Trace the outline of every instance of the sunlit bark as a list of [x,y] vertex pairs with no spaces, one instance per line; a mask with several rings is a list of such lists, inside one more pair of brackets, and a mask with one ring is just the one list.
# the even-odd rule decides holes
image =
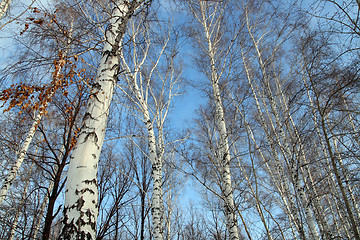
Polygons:
[[[126,106],[143,122],[147,135],[146,139],[148,146],[148,158],[151,162],[152,170],[153,189],[151,203],[151,211],[152,233],[154,240],[160,240],[164,239],[164,214],[163,191],[163,166],[165,149],[164,134],[164,124],[167,117],[172,98],[178,94],[176,89],[179,77],[174,70],[174,52],[170,53],[172,57],[164,60],[165,51],[167,51],[170,38],[169,34],[166,34],[162,44],[154,59],[150,58],[149,54],[153,40],[148,34],[149,29],[142,29],[142,34],[137,26],[133,26],[132,32],[133,49],[132,47],[133,56],[130,62],[126,60],[123,54],[121,54],[121,65],[124,69],[125,85],[119,84],[118,86],[131,101],[131,106]],[[166,61],[167,70],[163,73],[159,66],[162,61]],[[144,38],[145,46],[136,45],[138,40]],[[152,62],[149,70],[144,65],[147,61]],[[172,48],[171,51],[176,51]]]
[[4,17],[10,5],[11,1],[12,0],[2,0],[0,3],[0,20]]
[[119,68],[119,53],[121,50],[121,42],[126,30],[127,22],[134,12],[144,1],[133,1],[129,3],[126,1],[120,0],[114,2],[114,4],[108,26],[105,33],[105,41],[96,79],[92,85],[91,93],[87,108],[79,135],[71,156],[65,193],[64,218],[61,239],[95,239],[96,233],[96,221],[98,213],[97,165],[104,139],[109,112],[110,105]]

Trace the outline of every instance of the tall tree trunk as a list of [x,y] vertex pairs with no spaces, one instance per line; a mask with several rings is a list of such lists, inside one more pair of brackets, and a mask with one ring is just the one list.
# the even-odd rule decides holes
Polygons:
[[[248,188],[249,188],[252,195],[255,200],[255,206],[254,206],[262,222],[265,229],[268,240],[273,240],[273,238],[270,231],[267,223],[261,206],[262,204],[259,195],[258,187],[259,187],[258,183],[258,179],[254,162],[254,160],[251,152],[250,155],[252,169],[252,173],[254,180],[254,184],[250,178],[249,174],[244,168],[243,164],[238,159],[238,166],[241,171],[242,174],[248,184]],[[244,121],[247,126],[248,130],[248,134],[250,134],[251,130],[248,124],[244,118]],[[234,155],[238,155],[238,151],[236,148],[234,151]],[[255,190],[252,185],[253,183],[255,186]],[[282,230],[280,227],[279,230],[280,230],[282,235]]]
[[[262,76],[263,78],[264,90],[269,99],[270,107],[275,119],[275,126],[274,131],[276,138],[276,142],[279,147],[286,162],[290,170],[291,180],[294,187],[295,192],[300,198],[302,205],[305,210],[305,214],[310,234],[310,239],[317,240],[319,237],[311,208],[305,192],[302,186],[299,175],[300,175],[302,171],[298,166],[301,166],[301,158],[296,158],[290,162],[292,154],[285,132],[285,128],[281,122],[280,115],[276,101],[274,95],[270,86],[275,83],[271,81],[266,64],[264,62],[261,50],[261,43],[256,39],[251,30],[251,27],[247,17],[247,27],[250,38],[251,37],[261,71]],[[268,119],[272,121],[267,109],[266,111],[268,114]],[[277,87],[279,88],[279,82],[276,82]],[[266,103],[264,101],[264,105],[266,109]],[[274,79],[275,81],[278,79]]]
[[[147,58],[150,45],[148,45],[142,59],[134,63],[134,70],[130,69],[123,55],[121,55],[122,63],[126,71],[125,76],[129,91],[128,96],[133,95],[130,100],[138,106],[138,110],[147,132],[147,141],[149,153],[148,157],[151,163],[152,169],[151,175],[153,182],[153,189],[151,203],[151,209],[152,237],[156,240],[164,240],[164,220],[163,186],[163,177],[162,175],[164,148],[163,124],[167,114],[171,98],[169,98],[165,106],[156,103],[163,101],[164,97],[163,92],[159,98],[162,100],[157,99],[158,96],[151,93],[152,91],[150,82],[152,78],[151,74],[158,67],[159,60],[168,44],[169,39],[166,40],[158,56],[157,60],[150,71],[150,75],[145,77],[149,81],[147,84],[143,84],[142,76],[139,73],[143,64]],[[155,102],[155,110],[150,107],[148,102],[149,98],[153,98]],[[154,123],[157,127],[155,134]],[[133,37],[136,39],[136,33]],[[169,86],[173,86],[171,82]],[[141,233],[143,235],[143,228]],[[127,91],[124,88],[123,91]]]
[[347,211],[351,225],[353,234],[356,240],[360,240],[360,234],[359,230],[352,208],[344,186],[343,185],[339,170],[337,164],[338,159],[336,157],[331,145],[329,136],[328,135],[326,127],[326,121],[324,116],[321,116],[321,126],[328,153],[329,153],[330,160],[333,171],[334,174],[343,199],[345,204],[345,207]]
[[[322,153],[318,153],[320,158],[324,158],[327,160],[331,158],[328,155],[327,147],[325,141],[321,132],[321,128],[318,123],[318,117],[316,111],[316,107],[313,99],[310,93],[310,89],[308,85],[304,79],[304,85],[306,89],[309,102],[311,109],[313,121],[317,135],[319,139],[321,147],[324,151]],[[350,224],[347,218],[343,218],[337,199],[328,199],[330,207],[333,203],[337,211],[340,222],[340,225],[336,219],[335,221],[336,229],[339,236],[341,236],[340,230],[343,228],[348,238],[350,238],[349,229]],[[335,192],[331,193],[331,198],[338,195],[336,188],[336,183],[334,179],[336,179],[329,162],[324,163],[325,174],[330,176],[328,179],[329,185],[334,192],[335,189]],[[335,216],[335,211],[332,210],[333,216]]]
[[[150,118],[148,107],[144,100],[143,96],[141,95],[137,85],[135,82],[135,88],[136,96],[139,101],[140,105],[142,106],[142,110],[144,121],[147,131],[148,136],[147,139],[149,151],[149,158],[152,165],[152,170],[153,188],[151,209],[153,230],[153,236],[154,240],[163,240],[164,225],[163,222],[164,214],[163,191],[162,182],[163,184],[162,169],[163,165],[162,160],[162,153],[157,149],[156,140],[153,123]],[[159,132],[159,136],[163,133]]]
[[[342,177],[338,168],[339,160],[336,155],[334,151],[333,147],[330,141],[331,138],[328,133],[327,124],[327,118],[325,110],[320,104],[319,99],[319,94],[316,90],[314,86],[315,85],[311,76],[309,72],[307,72],[309,75],[310,86],[305,85],[308,92],[307,92],[311,106],[313,111],[313,115],[316,117],[315,108],[320,117],[319,124],[315,123],[317,128],[322,131],[322,136],[318,136],[323,139],[325,147],[325,154],[328,154],[332,170],[332,173],[334,177],[341,194],[350,223],[354,239],[360,240],[360,233],[355,216],[348,197],[346,191],[345,187],[343,186]],[[313,101],[309,93],[310,87],[314,90],[316,101]]]
[[212,62],[212,79],[213,95],[216,109],[215,114],[215,119],[219,133],[219,151],[221,170],[221,187],[223,198],[228,231],[230,236],[230,240],[236,240],[240,239],[239,237],[237,220],[236,213],[236,208],[233,197],[233,190],[231,178],[230,162],[231,162],[230,150],[229,148],[227,130],[224,115],[224,110],[222,104],[218,80],[215,70],[215,62]]
[[[213,103],[215,107],[215,122],[219,136],[218,142],[219,146],[218,162],[220,166],[221,178],[220,182],[223,205],[226,219],[226,225],[229,232],[229,240],[239,240],[238,224],[237,219],[235,202],[233,196],[233,191],[230,166],[231,159],[227,129],[225,119],[225,115],[221,97],[221,93],[219,85],[220,76],[218,75],[217,68],[219,67],[216,62],[217,54],[217,50],[214,41],[218,41],[216,34],[213,30],[218,28],[220,23],[219,18],[214,21],[217,23],[213,23],[210,19],[214,20],[210,17],[206,15],[207,9],[207,3],[200,3],[200,7],[201,15],[197,17],[203,27],[204,35],[206,43],[206,53],[210,66],[210,71],[209,78],[212,90]],[[211,24],[217,25],[215,27]]]
[[104,140],[110,105],[119,69],[119,55],[121,48],[121,42],[125,33],[128,20],[130,19],[134,12],[145,0],[135,0],[130,2],[123,0],[116,0],[114,4],[108,27],[105,32],[105,41],[96,79],[92,85],[91,93],[87,108],[75,147],[71,156],[65,193],[65,200],[63,226],[60,238],[65,240],[78,239],[96,239],[96,222],[98,214],[98,207],[97,170],[99,157]]
[[[285,115],[287,119],[289,119],[292,127],[289,126],[289,120],[285,124],[290,136],[299,144],[298,151],[300,156],[297,157],[301,160],[301,165],[304,166],[300,169],[303,177],[304,184],[306,188],[311,196],[312,201],[308,202],[314,207],[314,214],[320,230],[320,233],[327,239],[332,239],[332,234],[323,209],[318,198],[322,197],[319,195],[313,179],[313,172],[309,168],[309,162],[305,153],[305,148],[304,144],[297,127],[294,121],[289,109],[288,102],[282,89],[282,87],[278,78],[275,78],[277,89],[277,91],[280,96],[281,105],[284,109]],[[317,232],[315,232],[315,238],[318,238]]]
[[60,183],[61,179],[66,160],[67,157],[64,157],[62,164],[56,169],[56,173],[55,178],[52,183],[51,185],[51,189],[49,189],[50,195],[48,198],[48,205],[46,214],[45,218],[45,222],[42,239],[44,240],[48,240],[50,237],[51,226],[54,218],[53,213],[56,201],[59,193],[59,188],[60,190],[64,187],[60,185]]

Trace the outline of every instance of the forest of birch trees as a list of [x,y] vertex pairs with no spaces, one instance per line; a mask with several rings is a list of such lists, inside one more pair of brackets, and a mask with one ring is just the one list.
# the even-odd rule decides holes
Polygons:
[[0,239],[19,240],[241,240],[319,240],[360,240],[360,0],[109,0],[0,0]]

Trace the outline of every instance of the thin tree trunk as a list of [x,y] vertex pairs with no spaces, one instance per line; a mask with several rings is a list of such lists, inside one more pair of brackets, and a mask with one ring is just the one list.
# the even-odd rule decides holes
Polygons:
[[25,158],[27,151],[34,136],[36,131],[36,129],[41,119],[43,114],[40,112],[38,112],[28,133],[20,149],[16,160],[5,179],[2,186],[0,190],[0,205],[2,204],[17,174]]
[[[268,240],[273,240],[273,238],[269,230],[261,205],[261,201],[259,197],[258,188],[258,180],[256,170],[254,163],[254,160],[250,152],[250,157],[252,165],[252,168],[253,172],[255,189],[253,188],[251,179],[250,179],[248,174],[247,172],[242,165],[239,159],[238,162],[238,166],[241,171],[243,176],[248,184],[248,186],[250,189],[251,193],[255,199],[255,208],[258,213],[261,220],[265,229]],[[233,155],[237,155],[237,150],[235,150]],[[245,122],[245,123],[248,127],[248,123]],[[281,232],[282,233],[282,229],[279,229]]]
[[[332,169],[332,173],[333,173],[337,184],[344,202],[346,211],[348,215],[354,237],[356,240],[360,240],[360,233],[351,205],[344,186],[343,185],[340,173],[337,164],[338,160],[333,150],[328,133],[328,131],[326,127],[327,123],[326,119],[325,112],[321,107],[319,101],[315,101],[315,107],[320,117],[320,124],[319,128],[321,129],[323,135],[322,136],[325,143],[326,150],[329,155],[329,158]],[[313,88],[314,84],[312,80],[311,76],[309,76],[310,83]],[[311,104],[313,104],[313,102],[308,92],[309,99]],[[314,90],[318,99],[318,97],[319,93]],[[310,88],[306,85],[307,89]]]
[[[49,194],[45,194],[44,198],[39,211],[38,216],[35,221],[32,234],[31,235],[29,239],[32,240],[36,240],[37,238],[38,233],[40,228],[42,218],[44,213],[47,206]],[[53,181],[50,181],[50,183],[48,187],[48,191],[51,192],[53,188]]]
[[360,238],[359,229],[354,215],[347,195],[344,187],[342,181],[339,170],[337,164],[337,159],[333,151],[328,135],[326,128],[324,116],[322,116],[321,122],[321,126],[324,136],[325,141],[330,158],[332,168],[339,188],[343,199],[345,204],[345,207],[347,211],[352,228],[352,231],[356,240],[360,240]]
[[[151,175],[153,182],[153,189],[151,203],[151,208],[152,238],[155,240],[164,240],[164,220],[163,186],[163,177],[162,175],[164,148],[163,124],[166,117],[172,96],[170,96],[167,102],[164,106],[156,103],[164,100],[164,97],[161,93],[161,100],[157,99],[157,96],[153,95],[149,83],[142,85],[143,82],[142,77],[139,73],[142,66],[148,56],[147,56],[150,45],[147,45],[143,58],[139,61],[135,61],[135,69],[131,70],[123,55],[121,55],[121,60],[126,71],[125,75],[127,83],[127,87],[132,93],[125,93],[129,96],[132,95],[131,99],[137,106],[147,132],[147,141],[149,152],[148,157],[151,163],[152,169]],[[151,74],[145,78],[150,82],[152,72],[157,71],[156,69],[160,58],[164,52],[169,40],[167,38],[149,74]],[[149,95],[155,100],[155,110],[150,108],[148,104]],[[155,122],[157,125],[157,137],[154,128]],[[136,34],[133,35],[134,39],[136,39]],[[170,83],[172,89],[173,83]],[[143,228],[141,233],[143,235]],[[125,89],[121,89],[125,92]]]
[[[163,240],[164,225],[163,222],[164,214],[163,193],[163,189],[162,184],[163,180],[162,175],[162,160],[161,153],[157,148],[156,144],[156,140],[153,123],[150,118],[149,111],[147,104],[144,98],[141,94],[138,85],[134,80],[134,87],[136,96],[142,108],[144,123],[146,127],[148,136],[147,139],[149,151],[149,158],[152,165],[152,170],[153,188],[151,209],[153,230],[153,236],[154,240]],[[160,131],[159,135],[163,134]]]
[[[145,221],[146,220],[145,217],[145,194],[146,194],[143,190],[139,190],[141,191],[140,193],[141,213],[140,218],[141,216],[140,223],[140,240],[144,240]],[[144,189],[145,181],[146,180],[143,174],[143,182],[142,189]]]
[[343,164],[342,158],[338,148],[337,145],[337,139],[336,136],[333,140],[334,150],[335,150],[338,161],[338,163],[340,167],[343,171],[344,178],[345,182],[346,189],[349,195],[350,195],[351,203],[353,205],[354,211],[360,221],[360,217],[359,208],[356,199],[356,198],[354,195],[353,190],[350,184],[349,183],[350,181],[346,170]]
[[229,146],[227,129],[225,121],[224,112],[219,85],[219,77],[217,72],[216,59],[216,48],[213,43],[211,27],[209,24],[206,14],[206,3],[200,3],[201,9],[201,18],[200,20],[204,31],[207,47],[206,52],[209,58],[210,70],[210,83],[212,87],[212,94],[215,107],[215,121],[219,137],[219,157],[218,161],[220,165],[221,179],[221,189],[227,228],[229,232],[229,240],[240,240],[238,229],[238,225],[236,213],[236,208],[233,196],[233,191],[230,166],[231,159]]
[[[270,107],[273,114],[275,118],[275,124],[278,130],[278,134],[274,131],[276,136],[277,142],[284,157],[287,163],[290,168],[291,180],[294,186],[295,191],[299,195],[302,205],[305,210],[306,219],[310,233],[310,238],[315,240],[319,238],[312,212],[308,203],[307,197],[303,187],[301,185],[300,178],[299,176],[301,171],[298,169],[298,165],[302,165],[295,162],[290,162],[289,159],[291,159],[291,150],[285,135],[285,128],[281,125],[278,108],[270,86],[270,81],[269,76],[267,73],[266,65],[264,63],[261,50],[260,49],[259,43],[250,30],[249,21],[247,21],[248,32],[252,40],[254,48],[255,48],[257,55],[258,62],[260,66],[263,79],[263,82],[265,86],[265,91],[269,97]],[[271,120],[270,115],[269,116],[269,120]],[[302,159],[298,159],[299,162]]]
[[[310,94],[310,90],[307,84],[304,79],[304,84],[307,90],[307,94],[309,101],[312,113],[313,120],[316,132],[318,136],[323,152],[325,159],[331,159],[328,155],[326,143],[325,145],[318,122],[314,102]],[[340,231],[342,227],[345,231],[347,236],[350,238],[350,235],[348,230],[349,228],[349,223],[346,218],[345,220],[343,217],[336,199],[334,199],[334,201],[329,201],[329,205],[333,202],[336,208],[338,213],[338,215],[342,224],[338,225],[338,221],[335,220],[335,222],[339,236],[341,236]],[[331,174],[329,175],[332,176],[328,179],[329,183],[333,190],[336,190],[336,184],[334,179],[336,179],[336,178],[329,163],[327,161],[324,165],[324,169],[326,169],[325,175]],[[337,190],[333,195],[338,195],[338,194]],[[332,210],[333,216],[335,216],[334,210],[333,212]],[[322,157],[321,155],[319,152],[319,156]]]
[[[300,220],[299,214],[296,208],[290,189],[286,180],[282,177],[285,176],[285,172],[278,156],[279,155],[274,146],[274,141],[271,136],[271,132],[266,122],[264,114],[261,109],[260,103],[257,94],[260,91],[256,91],[251,73],[251,71],[248,66],[247,60],[243,51],[242,52],[242,57],[249,85],[253,95],[256,105],[257,110],[259,114],[260,119],[260,123],[266,135],[266,137],[271,149],[271,154],[273,158],[274,167],[270,167],[266,160],[265,163],[268,170],[271,175],[276,174],[276,178],[272,177],[275,183],[279,182],[281,187],[282,188],[278,187],[279,191],[285,205],[288,210],[287,213],[290,219],[291,227],[294,224],[299,235],[300,239],[305,240],[305,234],[303,226]],[[275,132],[275,128],[271,121],[271,128],[273,132]],[[253,140],[255,138],[252,136]]]
[[[282,105],[285,109],[285,113],[288,120],[289,119],[292,125],[292,129],[286,121],[287,128],[291,136],[296,139],[296,141],[299,145],[299,150],[300,154],[299,159],[302,160],[301,164],[305,170],[301,169],[302,174],[305,187],[308,189],[310,195],[313,191],[315,194],[315,196],[312,196],[312,201],[310,202],[314,207],[316,211],[314,211],[316,220],[319,224],[320,231],[323,236],[327,239],[331,239],[332,235],[325,215],[322,207],[319,201],[320,197],[315,186],[313,179],[312,173],[309,168],[309,162],[305,154],[304,149],[303,141],[301,138],[296,125],[290,113],[288,106],[288,102],[282,90],[281,85],[278,79],[275,79],[278,91],[280,93]],[[305,174],[308,178],[311,184],[308,184],[305,178]],[[319,236],[314,235],[318,238]]]
[[63,162],[63,164],[59,166],[60,167],[56,169],[56,173],[55,178],[51,183],[51,189],[48,190],[50,194],[48,198],[48,206],[45,218],[45,222],[42,239],[44,240],[48,240],[50,237],[51,226],[54,218],[53,213],[56,201],[59,193],[58,191],[62,189],[64,187],[60,185],[60,183],[61,179],[64,167],[65,167],[65,162],[67,157],[64,157]]

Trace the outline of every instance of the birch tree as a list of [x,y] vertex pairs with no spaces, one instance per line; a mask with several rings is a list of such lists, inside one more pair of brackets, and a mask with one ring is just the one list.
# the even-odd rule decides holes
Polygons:
[[[199,70],[204,72],[209,81],[211,101],[214,106],[214,115],[216,127],[215,131],[218,135],[217,143],[218,151],[216,154],[216,162],[220,171],[220,183],[221,195],[230,239],[240,239],[237,220],[236,208],[233,196],[233,191],[230,166],[231,164],[231,158],[229,141],[222,96],[222,80],[226,79],[229,69],[229,53],[232,51],[235,35],[230,37],[227,43],[224,36],[224,30],[221,26],[226,23],[223,20],[226,16],[225,10],[227,2],[222,3],[199,1],[200,2],[190,1],[187,3],[191,13],[199,24],[201,29],[196,29],[199,47],[206,58],[204,68]],[[220,46],[223,44],[227,47]]]
[[125,33],[128,21],[139,7],[146,1],[133,1],[129,2],[120,0],[113,3],[111,15],[109,19],[109,24],[105,32],[105,40],[97,76],[92,86],[90,98],[87,105],[87,108],[78,138],[70,159],[65,195],[64,218],[61,239],[77,239],[82,238],[95,239],[96,233],[96,221],[98,213],[97,204],[98,197],[97,182],[97,169],[98,161],[105,135],[108,113],[116,81],[116,77],[119,71],[119,54],[121,50],[121,45],[122,39]]
[[[345,92],[357,89],[353,84],[358,77],[357,73],[353,73],[353,67],[358,64],[356,61],[348,65],[336,65],[328,64],[328,61],[333,61],[333,51],[317,39],[317,36],[305,39],[309,46],[303,45],[303,55],[304,68],[306,75],[306,80],[305,85],[308,92],[308,96],[314,121],[314,125],[323,148],[323,153],[326,157],[327,164],[327,169],[330,173],[334,183],[338,190],[334,189],[341,197],[344,205],[344,209],[354,238],[359,239],[358,218],[358,210],[356,206],[356,201],[351,200],[352,190],[345,186],[350,182],[341,180],[346,177],[348,170],[342,166],[342,162],[341,155],[337,149],[336,139],[341,135],[347,135],[351,139],[351,133],[347,132],[346,127],[339,123],[346,119],[349,113],[342,111],[341,99],[345,98],[351,103],[353,94]],[[326,91],[320,91],[325,88],[329,90]],[[319,56],[324,57],[322,59],[317,56]]]
[[[131,55],[131,58],[126,57],[126,52],[121,52],[121,65],[125,71],[121,82],[118,86],[128,99],[129,103],[128,109],[144,124],[148,149],[147,155],[152,167],[152,196],[151,203],[152,229],[153,239],[164,239],[164,223],[163,182],[164,184],[163,174],[164,162],[169,154],[168,145],[165,141],[165,133],[166,121],[173,98],[179,94],[179,87],[180,75],[176,67],[175,60],[177,48],[176,42],[171,35],[172,30],[171,26],[164,26],[165,33],[151,32],[151,24],[141,29],[142,22],[132,22],[131,29],[130,40],[133,45],[131,49],[127,50]],[[137,43],[142,41],[144,44]]]

